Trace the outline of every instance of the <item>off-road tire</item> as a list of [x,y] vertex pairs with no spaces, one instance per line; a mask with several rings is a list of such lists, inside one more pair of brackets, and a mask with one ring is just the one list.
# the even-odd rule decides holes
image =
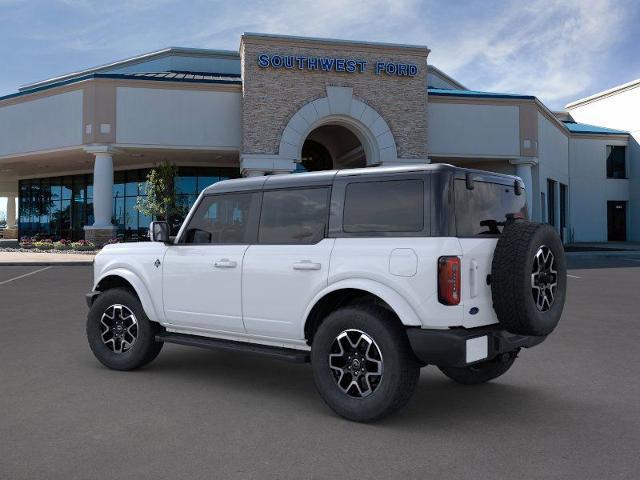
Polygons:
[[513,364],[516,358],[516,354],[503,354],[491,360],[464,367],[438,367],[444,374],[455,382],[466,385],[473,385],[485,383],[499,377],[508,371]]
[[[395,315],[385,309],[375,306],[353,306],[339,309],[330,314],[320,325],[314,337],[311,354],[311,360],[315,384],[325,403],[339,415],[352,421],[367,422],[378,420],[398,410],[408,402],[415,390],[419,376],[419,365],[413,354],[404,329]],[[382,361],[382,375],[376,388],[367,397],[353,398],[341,390],[329,365],[329,355],[338,336],[348,330],[356,330],[364,333],[374,341],[380,352]]]
[[[164,343],[155,341],[155,335],[161,331],[160,325],[148,319],[137,296],[127,289],[117,288],[108,290],[100,294],[93,303],[87,317],[86,333],[89,345],[96,358],[104,365],[111,369],[124,371],[136,369],[144,366],[157,357]],[[137,337],[129,349],[121,353],[116,353],[103,342],[101,330],[101,320],[104,313],[113,305],[123,305],[133,313],[137,322]]]
[[[554,229],[550,225],[518,220],[506,225],[496,246],[492,263],[491,278],[491,287],[493,306],[501,325],[511,333],[524,335],[543,336],[552,332],[560,320],[566,296],[566,262],[562,242]],[[541,311],[536,304],[535,296],[536,292],[532,288],[532,272],[536,265],[536,255],[543,246],[553,253],[556,273],[554,277],[557,283],[553,297],[553,301],[546,311]]]

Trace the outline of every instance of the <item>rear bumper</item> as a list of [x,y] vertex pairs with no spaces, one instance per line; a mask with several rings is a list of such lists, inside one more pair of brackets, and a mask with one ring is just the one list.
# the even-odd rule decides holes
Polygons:
[[475,363],[492,359],[501,354],[516,351],[522,348],[529,348],[539,344],[545,340],[547,336],[534,336],[514,335],[504,330],[498,325],[487,327],[480,327],[471,329],[457,328],[446,330],[434,330],[415,328],[407,328],[407,334],[413,351],[417,358],[425,364],[452,367],[463,367]]

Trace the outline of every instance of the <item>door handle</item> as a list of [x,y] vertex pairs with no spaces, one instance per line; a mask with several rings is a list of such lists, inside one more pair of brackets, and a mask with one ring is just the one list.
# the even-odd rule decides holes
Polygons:
[[221,259],[216,261],[213,265],[217,268],[234,268],[237,266],[237,262],[224,258],[226,259]]
[[321,264],[319,263],[312,262],[309,260],[303,260],[293,264],[293,269],[296,270],[320,270],[321,268]]

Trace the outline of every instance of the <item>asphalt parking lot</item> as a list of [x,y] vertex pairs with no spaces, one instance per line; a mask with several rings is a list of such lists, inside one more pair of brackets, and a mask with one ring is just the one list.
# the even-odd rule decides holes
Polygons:
[[523,352],[510,372],[493,383],[474,387],[457,386],[431,367],[423,369],[417,392],[407,409],[371,426],[351,423],[334,416],[315,392],[310,367],[229,353],[166,345],[158,358],[144,370],[124,373],[107,370],[94,359],[85,341],[84,330],[86,310],[83,294],[91,288],[91,267],[0,267],[0,479],[53,479],[152,478],[157,479],[270,478],[420,478],[527,479],[531,478],[622,479],[639,478],[640,463],[640,256],[610,258],[582,256],[572,258],[567,307],[558,330],[542,346]]

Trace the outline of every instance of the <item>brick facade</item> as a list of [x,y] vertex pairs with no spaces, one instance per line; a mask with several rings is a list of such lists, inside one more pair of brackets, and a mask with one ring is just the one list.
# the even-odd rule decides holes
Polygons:
[[[388,124],[396,143],[398,158],[413,159],[426,159],[427,57],[429,51],[424,47],[393,46],[264,36],[254,35],[244,35],[240,51],[241,55],[243,83],[242,154],[256,154],[277,155],[282,134],[288,122],[297,111],[309,102],[327,96],[327,86],[352,87],[354,98],[360,100],[379,113]],[[367,61],[364,73],[352,73],[329,71],[312,71],[295,68],[264,68],[259,66],[258,59],[259,54],[268,54],[355,59]],[[375,64],[380,61],[417,65],[417,73],[413,76],[393,76],[385,73],[375,74]]]

